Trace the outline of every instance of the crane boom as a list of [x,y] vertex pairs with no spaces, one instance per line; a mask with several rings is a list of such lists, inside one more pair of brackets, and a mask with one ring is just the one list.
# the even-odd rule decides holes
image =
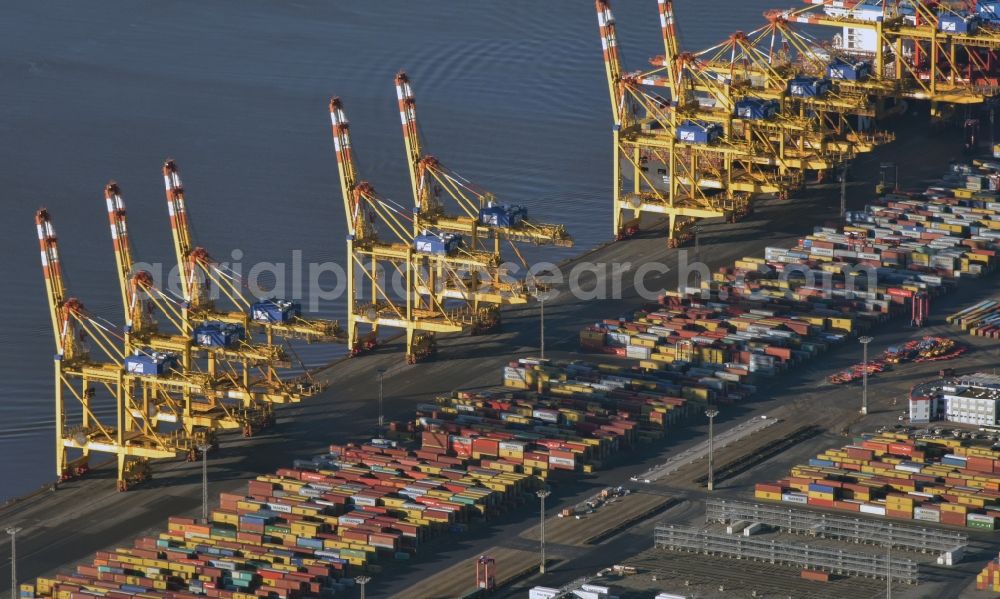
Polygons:
[[395,83],[400,116],[404,141],[408,158],[408,164],[412,188],[418,188],[418,166],[423,153],[416,120],[415,101],[410,84],[408,75],[401,70],[395,77]]
[[199,306],[208,295],[199,282],[199,278],[197,274],[197,264],[193,261],[195,250],[191,235],[183,186],[178,168],[174,160],[168,158],[162,169],[164,180],[172,234],[178,267],[182,269],[180,275],[182,294],[185,300],[193,306]]
[[113,181],[106,185],[104,192],[107,208],[112,241],[114,249],[122,302],[124,309],[126,329],[132,328],[132,314],[129,308],[130,304],[131,291],[129,282],[132,272],[133,259],[131,253],[131,247],[128,236],[125,211],[123,202],[121,198],[119,186]]
[[144,271],[134,272],[134,256],[127,226],[127,214],[119,185],[112,181],[104,188],[112,240],[114,249],[127,333],[140,333],[148,328],[156,328],[151,316],[150,302],[144,299],[142,294],[152,283],[150,274]]
[[[426,225],[436,229],[469,236],[473,247],[480,246],[480,237],[493,237],[497,253],[500,238],[538,244],[572,245],[572,240],[563,226],[538,223],[528,220],[526,209],[520,206],[494,205],[495,197],[492,193],[478,188],[459,174],[449,169],[435,157],[424,153],[417,125],[415,99],[409,76],[402,70],[394,77],[404,140],[407,155],[415,214],[413,221],[415,236]],[[441,200],[449,196],[461,211],[457,216],[449,214]]]
[[374,232],[371,226],[371,219],[365,205],[365,194],[372,192],[371,185],[357,179],[357,169],[352,152],[349,122],[344,111],[340,97],[333,97],[329,103],[333,138],[346,219],[350,234],[359,242],[374,236]]
[[49,212],[45,209],[39,209],[36,214],[36,227],[39,241],[41,261],[50,313],[57,352],[60,356],[64,354],[63,339],[64,333],[63,318],[61,312],[63,307],[66,302],[65,289],[60,263],[57,239],[50,217]]
[[600,35],[609,88],[609,93],[613,111],[616,116],[615,124],[621,126],[621,111],[624,100],[624,93],[620,86],[623,76],[615,19],[608,0],[595,0]]
[[658,0],[659,15],[661,30],[665,52],[664,63],[669,79],[676,86],[680,85],[679,73],[677,71],[676,61],[680,54],[679,43],[676,31],[676,24],[674,13],[673,0]]
[[404,140],[411,183],[411,189],[415,204],[415,208],[422,214],[441,213],[441,207],[434,194],[432,182],[428,180],[427,172],[428,164],[433,158],[424,156],[417,125],[415,100],[408,75],[401,70],[395,77],[395,83]]

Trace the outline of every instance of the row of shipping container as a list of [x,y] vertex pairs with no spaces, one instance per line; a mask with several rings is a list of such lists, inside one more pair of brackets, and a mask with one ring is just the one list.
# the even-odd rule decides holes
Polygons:
[[637,360],[646,369],[704,368],[708,377],[744,383],[761,374],[769,375],[816,354],[849,335],[859,333],[891,315],[908,314],[919,322],[926,318],[927,300],[953,286],[959,278],[979,276],[994,269],[1000,236],[1000,202],[995,191],[965,187],[967,181],[984,175],[967,165],[951,165],[949,174],[951,185],[931,188],[920,194],[891,194],[859,211],[847,213],[844,227],[818,227],[791,248],[765,247],[764,257],[745,257],[696,285],[665,293],[662,303],[624,318],[596,323],[580,332],[581,348],[610,353]]
[[1000,453],[988,447],[973,445],[959,440],[912,436],[900,433],[864,435],[851,445],[826,451],[806,464],[795,466],[787,477],[771,484],[761,483],[755,486],[755,498],[910,520],[914,520],[989,530],[995,530],[1000,512]]
[[672,377],[662,374],[651,374],[619,365],[605,365],[582,362],[554,362],[535,359],[521,359],[504,367],[504,387],[472,392],[458,392],[438,398],[435,403],[418,404],[414,430],[420,433],[422,451],[442,451],[463,460],[487,460],[494,467],[545,477],[552,471],[591,471],[612,455],[643,441],[654,441],[663,437],[669,427],[676,424],[690,413],[692,400],[707,399],[706,395],[689,392]]
[[976,587],[978,590],[989,591],[996,593],[1000,593],[1000,558],[996,558],[989,561],[983,569],[977,576],[976,581]]
[[[525,497],[554,472],[586,472],[645,438],[656,439],[688,413],[690,401],[674,379],[619,366],[520,360],[504,368],[504,387],[478,392],[459,392],[417,407],[415,420],[404,427],[394,425],[396,440],[375,440],[366,444],[334,444],[326,453],[250,480],[244,493],[222,493],[207,522],[171,516],[164,533],[135,540],[134,546],[101,553],[71,573],[41,579],[21,587],[21,598],[56,597],[60,599],[206,596],[224,599],[327,597],[350,585],[351,575],[380,571],[382,563],[410,557],[431,537],[464,529],[470,520],[486,518],[523,503]],[[413,445],[405,445],[406,434],[412,435]],[[531,388],[514,382],[531,380]]]
[[980,336],[992,338],[1000,338],[1000,301],[991,299],[985,300],[963,309],[946,317],[948,323],[959,327],[964,331],[974,336]]

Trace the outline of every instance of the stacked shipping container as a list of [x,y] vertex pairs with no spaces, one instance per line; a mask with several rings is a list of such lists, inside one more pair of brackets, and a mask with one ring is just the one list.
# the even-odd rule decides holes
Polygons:
[[976,582],[976,589],[990,591],[996,593],[1000,592],[1000,558],[996,558],[988,562],[982,571],[977,575]]
[[581,362],[554,363],[522,358],[508,365],[504,372],[505,388],[473,392],[459,392],[439,398],[436,403],[418,405],[416,427],[421,433],[421,450],[430,453],[448,453],[468,463],[475,462],[506,471],[546,477],[553,471],[591,471],[609,456],[640,441],[661,439],[668,427],[689,413],[689,396],[708,391],[704,386],[688,390],[669,377],[649,375],[619,366],[590,364]]
[[971,335],[993,338],[1000,338],[1000,300],[985,300],[946,317],[946,322],[957,326]]
[[[791,248],[767,247],[763,258],[745,257],[695,286],[664,294],[662,305],[636,313],[628,318],[600,322],[581,331],[581,348],[633,358],[645,369],[701,367],[707,376],[743,382],[752,374],[771,374],[799,360],[813,356],[828,346],[895,314],[908,314],[917,325],[926,320],[929,298],[948,289],[961,277],[977,277],[994,269],[1000,242],[1000,203],[994,190],[1000,183],[1000,174],[976,174],[971,167],[955,164],[946,179],[950,186],[930,188],[923,194],[891,194],[862,211],[848,212],[845,227],[819,227]],[[1000,332],[999,321],[986,323]]]
[[[747,382],[756,374],[770,375],[821,353],[831,344],[843,339],[842,327],[851,328],[852,318],[801,313],[791,310],[744,307],[737,302],[727,303],[713,300],[702,300],[693,292],[684,297],[674,293],[666,294],[663,305],[636,312],[629,318],[604,321],[581,331],[581,346],[585,349],[602,351],[639,360],[639,367],[651,370],[667,369],[689,375],[694,386],[710,387],[720,399],[738,399],[751,390]],[[706,292],[717,300],[716,290]]]
[[133,547],[98,553],[89,564],[78,566],[74,572],[22,586],[21,598],[54,597],[65,599],[208,596],[229,599],[327,597],[350,583],[350,576],[361,571],[376,572],[379,557],[405,559],[429,537],[463,528],[471,518],[490,516],[520,501],[554,471],[589,471],[607,457],[645,438],[656,438],[688,412],[687,395],[700,396],[668,376],[654,376],[618,366],[520,360],[504,370],[505,388],[484,392],[461,392],[418,407],[415,432],[420,448],[405,449],[390,441],[331,445],[327,453],[249,481],[245,493],[222,493],[208,523],[177,517],[170,518],[165,533],[136,540]]
[[910,519],[994,531],[1000,511],[1000,452],[953,439],[914,437],[899,433],[887,433],[878,436],[869,434],[855,440],[854,444],[838,449],[827,450],[805,465],[795,466],[788,477],[774,483],[755,485],[755,498],[857,512],[901,519]]

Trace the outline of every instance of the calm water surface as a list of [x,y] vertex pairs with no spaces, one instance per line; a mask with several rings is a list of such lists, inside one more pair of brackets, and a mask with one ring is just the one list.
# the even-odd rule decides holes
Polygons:
[[[588,0],[481,2],[408,1],[266,2],[258,0],[150,3],[107,0],[96,4],[59,0],[41,3],[10,3],[0,23],[0,250],[4,317],[0,344],[0,499],[20,494],[53,479],[52,341],[32,219],[40,205],[52,210],[71,294],[80,298],[92,312],[119,323],[122,317],[101,188],[112,177],[122,185],[138,260],[170,264],[173,256],[159,167],[169,155],[180,164],[198,242],[223,261],[238,247],[246,265],[263,260],[291,262],[292,250],[301,250],[304,262],[343,261],[345,227],[326,110],[329,95],[343,96],[363,177],[372,181],[382,194],[408,204],[408,182],[392,81],[397,70],[406,69],[413,79],[426,149],[500,198],[525,204],[534,218],[566,223],[581,250],[608,239],[610,224],[610,115],[593,3]],[[705,48],[738,29],[756,27],[774,0],[677,1],[683,46]],[[626,0],[614,5],[627,69],[642,68],[650,55],[662,53],[655,0]],[[334,357],[339,349],[310,347],[304,358],[312,366]],[[320,305],[325,316],[342,317],[342,304]],[[566,251],[548,251],[545,259],[565,258]]]

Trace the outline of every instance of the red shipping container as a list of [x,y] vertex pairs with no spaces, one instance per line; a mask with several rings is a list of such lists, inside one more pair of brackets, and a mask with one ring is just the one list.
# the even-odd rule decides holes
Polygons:
[[499,449],[499,441],[494,439],[484,438],[478,438],[473,441],[473,451],[483,454],[497,457]]
[[886,516],[891,518],[908,520],[912,520],[912,512],[908,510],[895,510],[886,508]]
[[940,522],[943,524],[966,527],[966,515],[962,513],[950,512],[941,510],[940,515]]
[[834,508],[834,500],[830,500],[817,498],[813,497],[807,497],[807,501],[809,505],[813,505],[819,507]]
[[889,452],[894,455],[901,456],[910,456],[913,450],[913,446],[905,443],[895,442],[897,443],[889,443]]
[[968,456],[967,461],[967,469],[982,473],[992,473],[994,470],[994,460],[990,458],[974,456]]

